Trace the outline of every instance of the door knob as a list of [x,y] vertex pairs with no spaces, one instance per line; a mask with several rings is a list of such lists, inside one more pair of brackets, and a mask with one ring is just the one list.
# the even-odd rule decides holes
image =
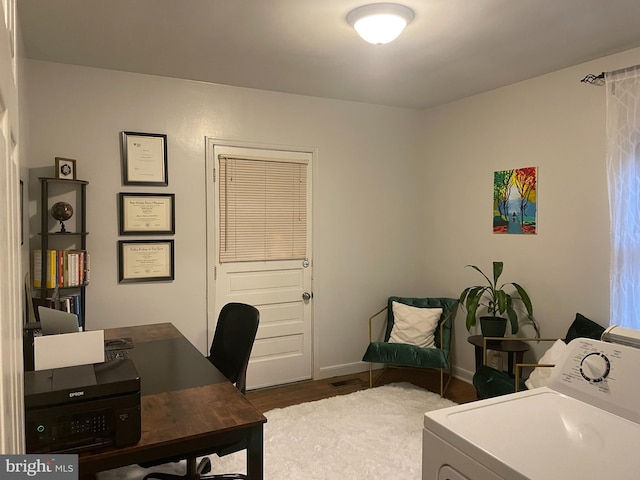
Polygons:
[[305,301],[311,300],[310,299],[312,295],[308,292],[304,292],[302,295],[302,299]]

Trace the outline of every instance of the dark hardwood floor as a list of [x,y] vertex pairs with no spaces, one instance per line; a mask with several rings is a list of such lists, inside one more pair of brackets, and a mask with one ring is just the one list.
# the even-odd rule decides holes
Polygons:
[[[369,388],[369,375],[368,371],[362,373],[320,380],[299,382],[286,385],[255,390],[247,392],[247,398],[263,413],[269,410],[350,393]],[[399,382],[409,382],[433,392],[439,393],[439,375],[437,371],[424,369],[396,368],[389,367],[377,381],[376,386]],[[446,392],[445,397],[457,403],[465,403],[477,400],[475,389],[472,385],[453,377]],[[374,372],[374,378],[379,372]]]

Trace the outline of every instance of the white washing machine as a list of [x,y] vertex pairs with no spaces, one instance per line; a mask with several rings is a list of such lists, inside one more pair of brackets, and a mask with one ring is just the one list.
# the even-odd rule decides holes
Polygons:
[[422,479],[427,480],[609,480],[640,480],[640,349],[618,344],[586,339],[576,339],[569,344],[564,362],[554,368],[548,386],[426,413],[424,417]]

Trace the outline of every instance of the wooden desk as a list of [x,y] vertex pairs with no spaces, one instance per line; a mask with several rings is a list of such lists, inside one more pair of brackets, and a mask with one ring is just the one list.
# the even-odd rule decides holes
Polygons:
[[135,445],[120,448],[110,447],[79,454],[79,468],[81,476],[132,464],[153,462],[168,458],[210,454],[213,447],[247,439],[247,473],[249,478],[259,480],[263,479],[263,428],[266,418],[170,323],[158,324],[105,330],[105,339],[132,337],[135,348],[128,350],[141,378],[141,440]]
[[[510,374],[514,374],[514,367],[515,363],[523,363],[523,359],[524,353],[528,351],[530,347],[527,343],[517,340],[512,340],[508,341],[487,341],[487,350],[490,350],[502,352],[507,352],[508,356],[508,364],[507,369]],[[468,342],[475,346],[475,357],[476,371],[484,362],[483,355],[484,339],[482,335],[475,335],[468,337]]]

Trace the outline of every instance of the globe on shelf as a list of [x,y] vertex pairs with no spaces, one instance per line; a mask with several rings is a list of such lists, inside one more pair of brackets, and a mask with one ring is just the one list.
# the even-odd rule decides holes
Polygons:
[[69,220],[73,215],[73,209],[71,205],[65,202],[58,202],[53,204],[50,210],[50,213],[52,217],[60,222],[61,229],[59,233],[67,233],[65,226],[63,222]]

